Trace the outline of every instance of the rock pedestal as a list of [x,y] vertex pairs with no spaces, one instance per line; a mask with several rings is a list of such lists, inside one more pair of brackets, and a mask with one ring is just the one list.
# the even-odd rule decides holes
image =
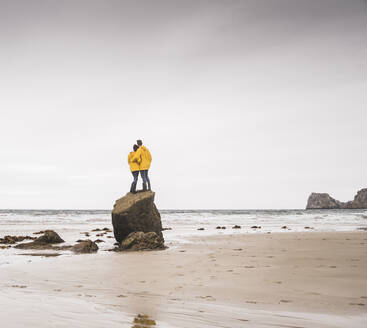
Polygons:
[[[164,241],[162,231],[162,226],[160,214],[154,203],[154,199],[155,193],[151,191],[137,192],[136,194],[128,193],[123,197],[117,200],[112,211],[112,222],[114,230],[114,237],[120,245],[131,233],[140,232],[145,233],[145,235],[139,234],[131,235],[129,239],[134,238],[134,242],[124,243],[123,249],[151,249],[164,248]],[[155,234],[146,234],[153,232]],[[131,248],[127,246],[131,244]]]

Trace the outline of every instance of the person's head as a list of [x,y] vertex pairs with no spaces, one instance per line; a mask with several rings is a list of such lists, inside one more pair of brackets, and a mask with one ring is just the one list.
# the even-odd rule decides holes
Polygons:
[[139,147],[142,146],[143,143],[142,140],[137,140],[137,144]]
[[133,149],[135,151],[137,151],[138,147],[139,149],[138,145],[134,144]]

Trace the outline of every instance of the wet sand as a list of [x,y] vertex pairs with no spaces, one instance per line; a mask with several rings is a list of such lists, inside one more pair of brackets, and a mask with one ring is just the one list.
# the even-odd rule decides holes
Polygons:
[[66,256],[47,258],[40,262],[2,267],[0,271],[0,316],[6,327],[50,327],[51,320],[54,327],[132,327],[134,318],[139,313],[146,314],[156,321],[158,327],[367,327],[367,232],[342,232],[324,233],[311,231],[302,233],[284,233],[218,236],[193,238],[191,243],[161,251],[120,253],[102,252],[92,255]]

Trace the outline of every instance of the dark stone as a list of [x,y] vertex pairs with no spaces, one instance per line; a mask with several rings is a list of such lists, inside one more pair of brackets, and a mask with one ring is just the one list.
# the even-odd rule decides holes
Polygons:
[[5,238],[0,238],[0,244],[14,244],[18,242],[20,242],[26,240],[35,240],[36,238],[37,237],[23,236],[13,236],[7,235],[3,237]]
[[336,200],[326,193],[312,193],[309,197],[307,202],[306,209],[367,209],[367,188],[359,190],[355,196],[353,201],[343,202]]
[[236,225],[231,228],[233,229],[241,229],[241,226],[237,225]]
[[63,243],[64,241],[57,233],[52,230],[46,230],[43,235],[37,238],[34,242],[46,244],[52,244]]
[[120,243],[130,234],[133,232],[155,232],[160,239],[164,241],[162,231],[162,226],[160,214],[157,209],[154,203],[154,199],[155,193],[151,191],[147,191],[134,194],[128,193],[123,197],[116,201],[112,214],[113,231],[116,240]]
[[198,228],[197,230],[198,230],[202,231],[206,229],[202,228]]
[[96,252],[98,251],[98,247],[96,243],[90,240],[86,240],[74,245],[71,249],[72,251],[76,253],[91,253]]
[[133,250],[137,251],[140,250],[165,249],[163,238],[154,232],[149,232],[145,233],[141,231],[133,232],[128,235],[120,244],[119,250]]
[[15,248],[24,249],[51,249],[53,248],[52,244],[56,244],[65,242],[63,241],[57,233],[52,230],[46,230],[43,235],[39,237],[35,240],[32,242],[28,243],[24,243],[16,245]]

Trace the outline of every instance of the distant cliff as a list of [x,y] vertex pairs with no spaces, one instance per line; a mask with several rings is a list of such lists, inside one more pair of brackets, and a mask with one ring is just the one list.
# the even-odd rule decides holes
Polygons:
[[313,193],[309,196],[307,204],[306,209],[367,209],[367,187],[358,191],[353,201],[341,202],[333,198],[327,193]]

